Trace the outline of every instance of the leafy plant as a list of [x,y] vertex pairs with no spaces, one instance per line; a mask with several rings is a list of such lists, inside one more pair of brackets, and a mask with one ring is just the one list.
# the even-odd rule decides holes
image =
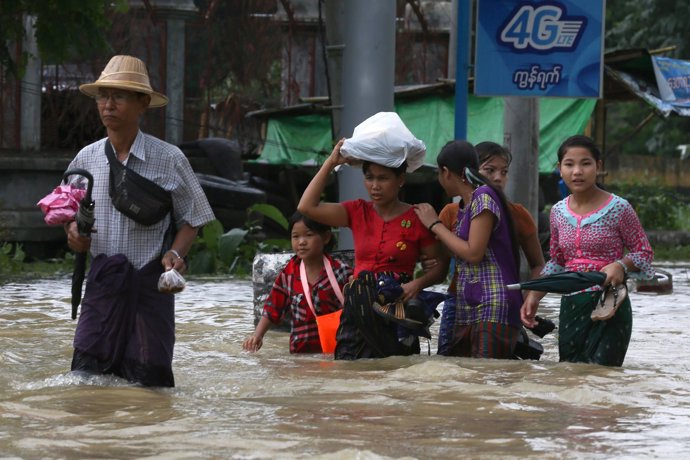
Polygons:
[[686,245],[677,245],[667,246],[662,244],[658,244],[653,246],[654,252],[654,260],[673,261],[685,261],[690,260],[690,246]]
[[[127,0],[117,0],[106,2],[75,0],[3,0],[0,4],[0,67],[15,77],[23,74],[29,54],[25,51],[15,59],[12,47],[21,42],[27,34],[35,34],[39,56],[44,62],[62,63],[77,56],[91,56],[101,54],[109,49],[106,32],[111,25],[110,16],[114,13],[127,11],[129,7]],[[36,18],[32,29],[26,31],[22,19],[23,14]]]
[[690,207],[686,199],[671,188],[660,185],[656,183],[641,185],[629,183],[622,183],[615,186],[615,192],[629,201],[634,208],[645,230],[679,230],[686,225],[685,218],[690,211]]
[[259,217],[263,216],[271,219],[287,230],[288,221],[275,206],[264,204],[257,204],[247,209],[247,220],[242,228],[234,228],[224,233],[222,224],[216,219],[205,226],[197,237],[190,251],[189,258],[189,269],[191,274],[224,273],[230,273],[244,275],[250,273],[254,257],[257,252],[276,251],[281,251],[291,247],[288,239],[262,239],[262,228]]
[[14,245],[6,242],[3,242],[0,246],[0,273],[2,274],[17,273],[21,271],[25,257],[25,254],[21,245],[19,244]]

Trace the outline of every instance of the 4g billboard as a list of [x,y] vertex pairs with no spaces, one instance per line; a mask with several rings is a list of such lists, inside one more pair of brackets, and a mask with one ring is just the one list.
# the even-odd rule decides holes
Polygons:
[[475,95],[483,96],[600,97],[602,92],[603,58],[603,35],[605,0],[564,0],[552,1],[478,0],[475,60]]

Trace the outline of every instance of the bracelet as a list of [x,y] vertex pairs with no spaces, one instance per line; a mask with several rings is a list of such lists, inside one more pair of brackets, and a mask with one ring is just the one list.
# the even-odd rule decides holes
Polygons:
[[430,224],[428,228],[430,232],[431,230],[432,232],[433,227],[438,224],[443,222],[441,220],[437,220]]
[[621,260],[620,259],[615,261],[615,262],[619,264],[623,267],[624,271],[624,274],[627,275],[629,270],[628,266]]
[[182,258],[178,252],[174,249],[170,249],[167,251],[171,253],[178,259],[182,259]]

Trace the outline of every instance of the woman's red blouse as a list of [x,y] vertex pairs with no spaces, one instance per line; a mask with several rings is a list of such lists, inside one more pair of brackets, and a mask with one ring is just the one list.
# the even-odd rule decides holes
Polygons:
[[421,253],[421,249],[435,243],[435,237],[419,220],[412,207],[403,214],[385,222],[375,210],[372,203],[363,199],[341,202],[347,212],[349,220],[349,227],[352,231],[353,235],[355,255],[355,277],[363,270],[375,272],[390,271],[407,274],[413,276],[416,263]]

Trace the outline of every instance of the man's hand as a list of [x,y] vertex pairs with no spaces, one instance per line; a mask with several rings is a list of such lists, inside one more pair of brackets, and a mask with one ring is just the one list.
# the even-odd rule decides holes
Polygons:
[[[91,238],[80,235],[77,229],[77,224],[75,220],[64,225],[65,233],[66,231],[68,245],[74,252],[81,253],[87,252],[89,250],[91,242]],[[95,229],[91,231],[94,233],[97,231]]]
[[186,271],[186,264],[184,260],[179,253],[173,249],[169,249],[163,256],[161,262],[167,272],[173,268],[181,274],[184,274]]

